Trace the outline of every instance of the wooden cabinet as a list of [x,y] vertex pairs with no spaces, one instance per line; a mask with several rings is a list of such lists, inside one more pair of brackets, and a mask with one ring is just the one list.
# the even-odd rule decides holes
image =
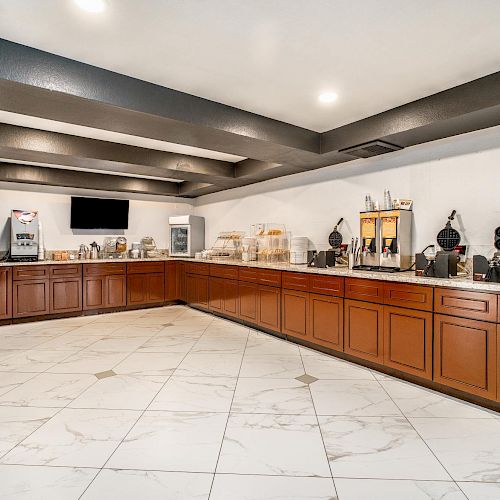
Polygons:
[[205,309],[209,309],[209,279],[208,275],[204,275],[186,274],[186,296],[188,304]]
[[282,332],[289,336],[300,338],[307,339],[309,332],[309,294],[306,292],[284,289],[282,291]]
[[49,314],[50,309],[49,290],[49,280],[26,280],[13,282],[13,317],[18,318],[43,315]]
[[500,401],[500,325],[498,325],[497,328],[497,345],[496,349],[497,361],[497,401]]
[[257,280],[259,284],[264,285],[276,287],[281,287],[282,272],[280,271],[269,269],[257,269]]
[[83,310],[124,307],[127,301],[126,290],[126,264],[88,264],[84,265],[83,290]]
[[12,267],[0,267],[0,320],[9,319],[12,317]]
[[236,280],[224,279],[223,294],[223,313],[228,316],[237,318],[239,315],[239,292],[238,283]]
[[222,313],[224,308],[223,304],[224,300],[224,279],[216,277],[210,277],[209,286],[209,309],[218,313]]
[[344,352],[371,361],[382,364],[383,362],[383,306],[376,304],[345,299],[344,308]]
[[339,351],[343,351],[344,345],[344,300],[341,298],[315,294],[309,294],[309,333],[311,342]]
[[497,360],[496,343],[497,326],[491,323],[437,314],[434,319],[434,381],[476,395],[491,399],[496,399],[497,374],[496,365]]
[[48,266],[50,293],[50,299],[49,301],[51,314],[77,312],[82,310],[82,268],[81,264],[59,264]]
[[384,365],[408,373],[432,380],[432,313],[389,306],[384,306]]
[[49,302],[51,314],[82,311],[82,281],[81,277],[66,278],[61,278],[51,279],[49,283],[50,289],[50,298]]
[[19,318],[44,315],[49,314],[50,309],[49,272],[48,266],[44,265],[27,265],[13,267],[12,278],[13,276],[12,289],[12,314],[13,318]]
[[239,308],[239,318],[250,323],[257,324],[259,319],[259,286],[254,283],[238,281]]
[[160,303],[164,303],[165,293],[165,288],[164,263],[160,262],[140,262],[136,263],[127,263],[127,305],[143,305]]
[[258,320],[257,324],[262,327],[270,330],[278,332],[280,331],[281,317],[281,289],[279,288],[268,286],[264,286],[260,285],[258,291]]
[[184,262],[177,262],[177,298],[182,301],[187,302],[186,283],[186,267]]
[[478,320],[493,322],[497,322],[497,295],[489,293],[440,288],[436,288],[434,294],[435,299],[434,308],[436,313]]
[[282,286],[284,289],[300,291],[309,291],[309,277],[306,273],[290,272],[282,272]]
[[178,283],[177,274],[178,263],[173,261],[165,262],[165,276],[164,274],[165,282],[164,288],[165,292],[165,301],[173,301],[178,299],[178,295],[177,284]]

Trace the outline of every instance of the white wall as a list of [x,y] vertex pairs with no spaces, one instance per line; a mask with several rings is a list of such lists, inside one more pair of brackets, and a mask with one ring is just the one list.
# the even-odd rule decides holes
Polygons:
[[345,222],[341,229],[346,243],[351,237],[359,234],[358,211],[363,210],[365,193],[382,202],[384,188],[388,187],[394,197],[414,199],[414,252],[434,242],[437,232],[443,227],[452,209],[456,209],[458,216],[454,224],[462,233],[462,242],[471,245],[469,255],[475,252],[492,252],[493,230],[500,225],[500,127],[489,129],[406,149],[388,156],[356,161],[214,194],[201,197],[196,200],[196,213],[207,218],[206,244],[209,248],[214,242],[219,231],[230,230],[249,230],[251,223],[272,222],[284,223],[293,235],[308,236],[319,250],[326,249],[329,234],[340,217],[345,217]]
[[81,243],[88,244],[94,240],[101,244],[105,236],[112,235],[101,230],[87,231],[73,231],[70,227],[70,195],[87,196],[94,196],[114,198],[130,198],[129,215],[129,229],[114,234],[125,234],[129,242],[138,241],[144,236],[153,236],[159,248],[168,248],[168,219],[169,215],[193,213],[193,205],[170,198],[137,196],[132,199],[122,193],[97,192],[91,191],[16,185],[14,191],[10,185],[2,184],[0,188],[0,250],[6,250],[10,243],[10,224],[9,219],[11,209],[15,208],[39,211],[44,231],[45,247],[50,250],[59,249],[77,249]]

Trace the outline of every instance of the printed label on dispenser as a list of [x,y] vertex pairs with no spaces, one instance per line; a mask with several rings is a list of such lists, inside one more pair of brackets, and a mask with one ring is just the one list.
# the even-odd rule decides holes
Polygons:
[[383,217],[382,220],[382,239],[393,239],[397,237],[397,217]]
[[366,239],[370,238],[371,239],[375,238],[375,219],[371,218],[365,218],[361,219],[361,237],[362,239]]

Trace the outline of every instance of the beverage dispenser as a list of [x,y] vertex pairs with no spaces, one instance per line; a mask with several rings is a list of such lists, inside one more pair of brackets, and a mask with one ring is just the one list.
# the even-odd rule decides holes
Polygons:
[[379,212],[362,212],[360,215],[360,235],[361,239],[360,246],[360,265],[365,266],[376,267],[380,266],[380,250],[381,248],[379,238],[380,233],[379,228],[380,221]]
[[380,239],[381,243],[380,266],[383,268],[391,268],[397,270],[409,268],[411,266],[412,254],[412,233],[411,229],[412,223],[412,212],[403,210],[387,210],[380,212]]

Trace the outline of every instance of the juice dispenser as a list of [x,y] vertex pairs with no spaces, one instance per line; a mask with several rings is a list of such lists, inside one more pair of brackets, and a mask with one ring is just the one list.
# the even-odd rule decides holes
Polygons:
[[411,227],[412,223],[412,212],[403,210],[388,210],[379,212],[380,222],[380,266],[383,268],[391,268],[397,270],[409,268],[411,266],[412,252]]
[[360,265],[365,266],[376,267],[380,266],[380,253],[379,230],[379,212],[362,212],[360,215],[360,234],[361,238],[360,247]]

